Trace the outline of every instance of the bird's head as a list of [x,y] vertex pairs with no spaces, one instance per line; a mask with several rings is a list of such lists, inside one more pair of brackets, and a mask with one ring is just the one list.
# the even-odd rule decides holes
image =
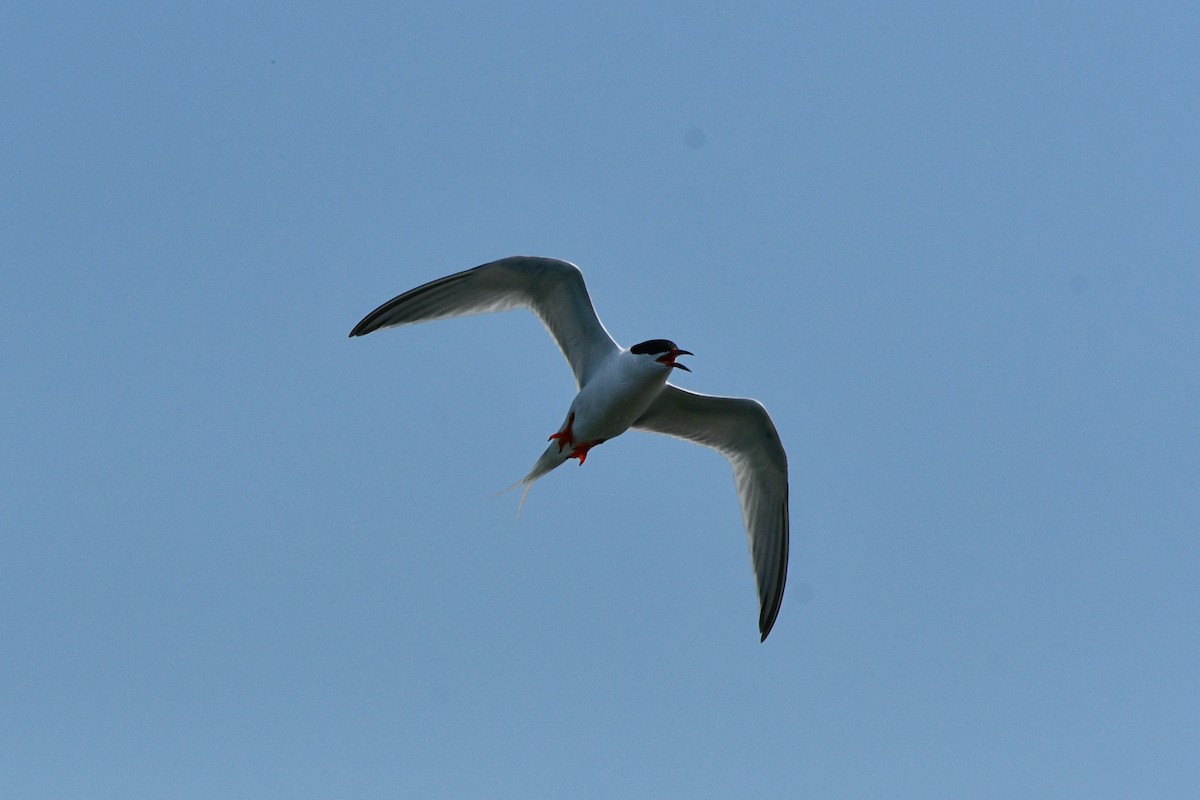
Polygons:
[[676,358],[682,355],[694,355],[690,352],[679,348],[673,341],[662,339],[652,339],[633,346],[630,350],[632,354],[652,359],[670,368],[678,368],[687,371],[691,371],[687,366],[676,362]]

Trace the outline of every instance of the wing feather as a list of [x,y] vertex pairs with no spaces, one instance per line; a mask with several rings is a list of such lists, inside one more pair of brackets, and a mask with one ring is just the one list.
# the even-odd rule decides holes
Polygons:
[[760,606],[759,628],[763,642],[772,629],[780,608],[786,582],[789,548],[789,523],[787,457],[772,420],[762,405],[753,399],[722,397],[699,394],[668,384],[632,427],[680,438],[718,450],[731,464],[744,520]]
[[351,337],[364,335],[379,329],[454,317],[527,308],[537,316],[549,331],[570,364],[578,386],[582,386],[600,363],[620,348],[598,319],[579,268],[571,263],[549,258],[518,256],[499,260],[432,281],[389,300],[362,319],[350,333]]

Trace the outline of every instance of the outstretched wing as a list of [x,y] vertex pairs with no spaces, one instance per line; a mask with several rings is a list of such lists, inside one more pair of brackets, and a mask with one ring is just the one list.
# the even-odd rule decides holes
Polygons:
[[668,384],[632,427],[681,438],[718,450],[731,464],[744,520],[760,604],[759,626],[763,642],[771,630],[779,611],[786,582],[789,545],[789,525],[787,457],[774,425],[764,407],[756,400],[698,394]]
[[596,316],[580,270],[571,263],[549,258],[519,256],[502,259],[432,281],[390,300],[366,316],[350,333],[351,337],[364,335],[379,329],[459,316],[504,311],[525,307],[534,312],[550,332],[570,364],[578,386],[582,386],[600,363],[620,349]]

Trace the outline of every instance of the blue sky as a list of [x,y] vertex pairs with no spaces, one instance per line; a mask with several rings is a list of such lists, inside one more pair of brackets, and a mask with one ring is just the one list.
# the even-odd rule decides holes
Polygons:
[[[0,239],[5,245],[0,324],[0,796],[16,798],[631,797],[1195,797],[1200,791],[1200,434],[1197,306],[1200,299],[1200,17],[1193,4],[607,4],[87,4],[11,2],[0,13]],[[430,279],[516,252],[565,258],[582,266],[602,321],[622,344],[665,336],[697,354],[678,382],[696,391],[755,396],[769,408],[790,455],[793,539],[788,593],[771,639],[759,645],[753,584],[729,469],[716,454],[662,437],[628,434],[537,483],[518,523],[515,496],[491,496],[527,472],[575,391],[567,365],[531,315],[495,315],[346,338],[351,326],[383,300]]]

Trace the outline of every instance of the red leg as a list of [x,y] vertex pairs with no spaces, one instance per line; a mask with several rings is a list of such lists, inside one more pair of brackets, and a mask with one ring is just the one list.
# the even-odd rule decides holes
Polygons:
[[592,448],[606,441],[606,439],[599,439],[577,445],[567,458],[578,458],[580,465],[585,462],[588,451]]
[[572,410],[568,416],[567,421],[563,429],[558,432],[551,435],[547,441],[557,440],[559,445],[559,452],[561,452],[564,446],[569,444],[573,446],[574,442],[572,428],[575,414]]

